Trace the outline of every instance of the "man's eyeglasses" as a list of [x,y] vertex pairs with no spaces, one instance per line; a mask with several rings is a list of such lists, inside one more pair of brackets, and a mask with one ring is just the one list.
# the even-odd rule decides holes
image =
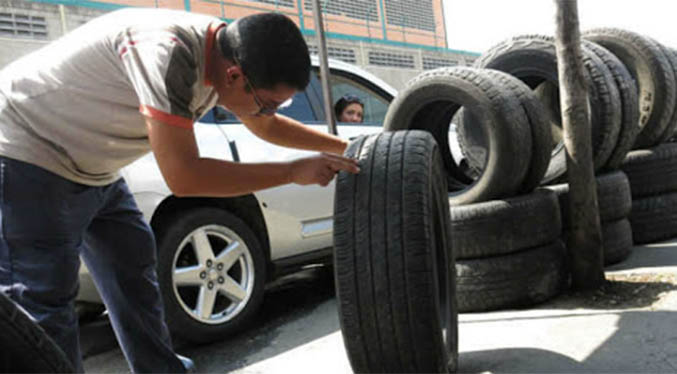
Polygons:
[[244,73],[243,68],[242,70],[242,65],[237,58],[233,54],[233,58],[235,62],[240,68],[243,72],[243,78],[245,81],[249,90],[250,90],[253,96],[255,101],[259,108],[259,111],[254,116],[270,116],[276,113],[279,107],[279,105],[272,106],[268,106],[264,105],[262,99],[257,95],[256,91],[251,83]]

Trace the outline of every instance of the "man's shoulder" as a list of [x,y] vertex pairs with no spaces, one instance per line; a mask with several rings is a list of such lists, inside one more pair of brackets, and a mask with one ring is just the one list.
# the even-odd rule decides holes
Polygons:
[[129,7],[117,10],[109,13],[101,17],[110,21],[130,24],[163,26],[174,25],[178,26],[187,25],[208,25],[214,22],[223,22],[217,17],[205,14],[172,9],[156,8]]

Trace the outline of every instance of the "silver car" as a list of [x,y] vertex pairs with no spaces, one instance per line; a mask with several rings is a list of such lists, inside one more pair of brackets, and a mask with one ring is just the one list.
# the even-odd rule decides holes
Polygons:
[[[172,334],[188,340],[202,342],[218,339],[247,325],[261,304],[266,283],[309,265],[331,263],[334,187],[333,183],[327,187],[288,185],[234,198],[178,198],[173,196],[161,175],[153,156],[149,154],[125,168],[122,172],[141,210],[153,229],[158,243],[158,276],[165,304],[166,318]],[[217,107],[198,122],[194,129],[201,156],[240,162],[251,162],[294,159],[311,153],[276,146],[257,138],[229,112]],[[357,95],[364,103],[364,123],[338,123],[338,135],[347,140],[360,135],[379,132],[389,104],[396,92],[392,87],[373,75],[357,67],[340,61],[330,60],[332,93],[335,100],[346,94]],[[327,133],[317,58],[313,60],[314,72],[307,90],[296,94],[279,112]],[[84,264],[80,272],[79,304],[102,309],[101,300]]]

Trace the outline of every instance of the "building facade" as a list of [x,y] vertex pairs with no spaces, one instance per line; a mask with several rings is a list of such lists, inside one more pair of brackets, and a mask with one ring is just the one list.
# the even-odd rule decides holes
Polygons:
[[[409,79],[423,71],[443,66],[468,65],[477,57],[477,53],[448,49],[443,12],[443,0],[320,0],[323,10],[325,34],[327,38],[328,56],[357,65],[375,74],[400,90]],[[170,8],[213,15],[229,21],[254,13],[275,11],[286,15],[296,22],[307,40],[311,53],[318,53],[317,40],[312,10],[313,0],[111,0],[100,1],[80,0],[0,0],[0,67],[81,25],[91,19],[106,12],[128,6]]]

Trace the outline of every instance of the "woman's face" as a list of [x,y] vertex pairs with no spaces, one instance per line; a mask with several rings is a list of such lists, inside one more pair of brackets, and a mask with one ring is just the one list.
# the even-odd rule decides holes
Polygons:
[[350,103],[343,111],[339,119],[340,122],[356,122],[361,123],[363,120],[363,106],[358,103]]

